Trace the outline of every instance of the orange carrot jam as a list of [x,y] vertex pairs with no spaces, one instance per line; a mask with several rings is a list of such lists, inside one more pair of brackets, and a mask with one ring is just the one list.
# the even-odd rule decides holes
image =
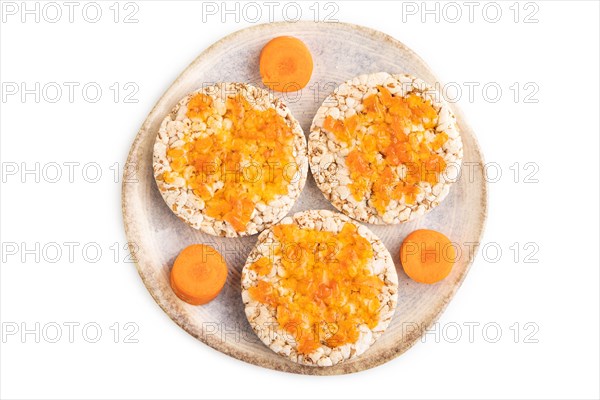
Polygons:
[[[205,132],[194,138],[189,135],[185,137],[183,146],[168,150],[167,155],[173,172],[165,172],[164,179],[169,184],[179,175],[184,178],[188,187],[205,202],[205,211],[207,215],[216,219],[229,222],[236,231],[243,231],[249,222],[253,211],[258,202],[268,203],[278,196],[287,194],[289,182],[297,171],[293,154],[294,132],[274,109],[256,110],[242,95],[228,97],[225,104],[226,110],[222,118],[222,127],[209,134]],[[210,127],[220,115],[211,97],[204,94],[196,94],[189,102],[186,116],[195,124],[205,124]]]
[[446,132],[436,132],[432,140],[427,140],[427,132],[431,136],[434,132],[437,113],[430,101],[412,93],[404,97],[394,96],[384,86],[378,86],[378,92],[363,99],[363,109],[350,117],[340,120],[327,116],[324,122],[324,129],[334,134],[338,140],[347,144],[350,151],[346,158],[346,162],[352,183],[348,185],[355,200],[360,201],[369,195],[378,213],[383,215],[390,200],[403,201],[407,204],[414,204],[420,191],[418,184],[422,182],[429,182],[432,186],[438,183],[440,173],[445,170],[446,164],[442,156],[436,153],[448,139]]
[[262,257],[249,267],[255,271],[260,279],[257,285],[248,289],[252,299],[277,309],[276,319],[279,325],[294,337],[298,345],[298,353],[310,354],[323,344],[334,348],[348,343],[355,343],[359,337],[359,325],[366,324],[371,330],[378,325],[381,305],[377,297],[385,283],[370,271],[368,264],[374,256],[370,242],[358,234],[356,226],[347,222],[340,233],[301,228],[294,224],[274,226],[274,233],[278,243],[273,253],[281,258],[281,263],[278,267],[278,279],[276,283],[269,283],[264,277],[271,272],[273,265],[269,258]]

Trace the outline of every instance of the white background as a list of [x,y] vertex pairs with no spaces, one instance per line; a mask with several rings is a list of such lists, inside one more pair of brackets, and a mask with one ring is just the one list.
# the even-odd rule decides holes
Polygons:
[[[180,72],[205,48],[224,35],[253,24],[230,14],[222,24],[220,13],[202,22],[202,5],[194,2],[136,1],[138,23],[122,23],[126,13],[121,2],[119,24],[113,21],[112,1],[100,4],[104,13],[98,24],[84,21],[81,2],[70,24],[66,6],[59,2],[63,15],[59,23],[35,22],[35,16],[3,15],[0,46],[2,84],[79,82],[72,104],[65,86],[62,99],[55,103],[18,94],[3,98],[0,104],[2,179],[1,204],[1,238],[3,247],[0,296],[2,326],[0,392],[2,398],[95,398],[296,397],[345,398],[361,397],[458,398],[508,397],[599,398],[599,301],[598,214],[599,6],[597,2],[537,2],[532,5],[499,2],[503,14],[497,24],[485,20],[495,18],[494,9],[482,14],[483,2],[475,10],[470,23],[466,4],[458,2],[462,20],[451,24],[456,12],[447,8],[438,23],[432,14],[421,21],[422,2],[412,3],[418,10],[394,2],[338,2],[334,18],[378,29],[404,42],[424,58],[443,82],[456,82],[464,91],[459,103],[478,136],[487,162],[497,163],[503,175],[489,186],[489,215],[483,244],[492,243],[486,258],[480,253],[460,290],[443,315],[438,330],[397,359],[375,369],[347,376],[329,377],[296,376],[255,367],[225,356],[198,342],[173,323],[152,300],[131,263],[122,262],[126,256],[120,204],[121,181],[110,166],[124,163],[129,146],[149,110]],[[41,169],[49,163],[79,162],[70,183],[64,165],[59,183],[21,174],[22,164],[33,169],[38,161]],[[82,97],[81,86],[95,81],[104,89],[101,99],[93,104]],[[98,343],[88,343],[81,330],[85,323],[96,323],[103,331]],[[81,253],[85,243],[97,243],[103,252],[99,262],[88,262]],[[135,103],[124,103],[124,85],[130,81],[139,87]],[[487,100],[480,88],[490,82],[500,86],[503,94],[495,104],[491,88]],[[21,335],[22,328],[34,329],[36,322],[47,329],[37,344],[35,334]],[[82,176],[82,165],[93,162],[99,165],[103,176],[94,184],[94,167]],[[133,337],[139,343],[125,343],[127,321],[140,327]],[[301,4],[304,19],[314,19],[313,1]],[[70,344],[66,322],[80,323]],[[56,335],[53,323],[62,326],[62,336],[56,344],[48,341]],[[494,329],[481,332],[487,322],[503,331],[496,343]],[[110,88],[116,81],[122,88],[116,103]],[[49,262],[57,255],[51,243],[58,243],[63,253],[58,262]],[[40,262],[22,248],[34,248],[39,245]],[[471,100],[465,82],[479,82]],[[64,242],[77,242],[72,261]],[[466,323],[478,323],[471,341]],[[262,2],[263,22],[269,22],[268,8]],[[274,19],[283,20],[281,4],[275,10]],[[532,24],[523,19],[535,10]],[[521,89],[515,100],[515,81]],[[503,249],[497,261],[494,248]],[[459,326],[462,336],[453,344]],[[52,180],[56,171],[45,170]],[[540,91],[526,99],[536,86]],[[116,322],[120,334],[115,343]]]

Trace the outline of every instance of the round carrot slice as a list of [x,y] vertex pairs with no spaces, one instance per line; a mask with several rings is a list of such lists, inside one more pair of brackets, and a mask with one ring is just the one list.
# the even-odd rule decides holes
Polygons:
[[227,279],[227,266],[222,257],[215,249],[210,246],[202,244],[195,244],[189,246],[182,250],[175,260],[170,276],[170,280],[171,286],[176,295],[182,300],[193,305],[199,305],[207,303],[214,299],[222,289]]
[[311,77],[313,69],[313,60],[310,52],[306,45],[300,40],[294,37],[288,36],[281,36],[273,39],[266,44],[261,51],[259,64],[261,77],[264,84],[271,89],[280,92],[290,92],[299,90],[307,85]]
[[448,276],[456,260],[456,249],[447,237],[442,233],[432,230],[423,229],[417,230],[408,235],[401,245],[400,252],[400,260],[406,274],[412,279],[417,282],[431,284],[438,282]]

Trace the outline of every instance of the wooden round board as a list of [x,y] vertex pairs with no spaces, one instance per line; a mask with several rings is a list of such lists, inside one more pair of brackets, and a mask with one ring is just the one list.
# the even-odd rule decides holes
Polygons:
[[[487,207],[486,182],[481,168],[473,168],[469,176],[465,170],[441,205],[421,218],[405,224],[388,226],[368,225],[382,240],[393,256],[399,276],[399,299],[395,315],[387,330],[369,350],[359,357],[332,367],[310,367],[298,365],[276,354],[260,342],[247,322],[240,293],[240,273],[248,254],[256,242],[257,235],[243,238],[216,238],[192,229],[174,215],[162,199],[153,177],[152,166],[153,144],[162,120],[185,94],[205,85],[220,81],[247,82],[263,88],[259,74],[258,61],[261,48],[273,37],[287,35],[298,37],[308,45],[314,57],[314,72],[310,83],[302,91],[281,96],[287,103],[307,135],[314,115],[323,100],[337,85],[357,75],[382,71],[393,73],[407,73],[423,79],[432,85],[438,81],[422,59],[400,42],[380,32],[364,27],[342,23],[296,22],[259,25],[233,33],[206,49],[174,82],[151,111],[132,144],[125,170],[122,199],[125,230],[137,263],[138,271],[151,295],[172,320],[196,338],[221,352],[250,363],[278,370],[303,374],[330,375],[356,372],[382,364],[406,351],[440,315],[464,279],[472,261],[468,244],[479,243],[483,231]],[[230,270],[226,285],[215,301],[203,306],[191,306],[179,300],[169,286],[169,272],[175,258],[182,249],[193,243],[205,243],[213,246],[223,254]],[[405,275],[399,261],[399,247],[405,236],[417,228],[428,228],[442,231],[457,245],[460,256],[449,277],[436,285],[416,284]],[[456,105],[451,105],[458,121],[464,146],[464,163],[476,163],[483,166],[483,159],[474,134]],[[309,173],[306,186],[290,213],[308,209],[334,209],[321,193]]]

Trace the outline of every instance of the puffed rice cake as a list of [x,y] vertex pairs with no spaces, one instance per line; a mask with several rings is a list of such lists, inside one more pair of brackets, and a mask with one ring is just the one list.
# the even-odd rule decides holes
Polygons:
[[[421,216],[435,207],[448,195],[451,184],[459,176],[463,153],[463,147],[456,120],[448,105],[437,92],[422,80],[409,75],[380,72],[356,77],[340,85],[323,103],[316,113],[311,127],[308,144],[310,167],[316,182],[324,195],[338,210],[359,221],[375,224],[395,224],[405,222]],[[422,176],[418,166],[419,162],[410,163],[398,162],[402,157],[401,151],[392,154],[398,158],[390,158],[381,151],[387,146],[377,143],[376,150],[369,152],[377,164],[355,164],[369,172],[357,190],[348,165],[349,156],[353,157],[351,162],[361,161],[354,151],[358,146],[364,146],[361,141],[372,140],[366,136],[374,136],[374,127],[363,122],[356,131],[356,137],[348,143],[340,139],[340,135],[351,130],[336,134],[325,126],[329,122],[345,128],[346,122],[356,115],[359,122],[367,113],[364,102],[369,96],[376,95],[383,99],[382,86],[394,98],[400,97],[408,104],[413,100],[431,105],[435,111],[435,118],[431,120],[424,117],[419,124],[404,124],[402,133],[391,138],[395,140],[399,135],[406,134],[406,143],[415,138],[408,149],[430,147],[430,158],[437,157],[432,171],[436,171],[437,179],[430,175],[432,182],[422,180],[408,184],[404,181],[417,175]],[[377,184],[380,191],[405,190],[409,194],[400,194],[388,200],[377,200],[373,189],[377,181],[371,171],[380,171],[386,165],[390,165],[388,180]],[[389,113],[390,108],[386,108],[384,116],[393,120]],[[358,193],[356,198],[352,189],[365,194]],[[392,166],[388,160],[396,160]]]
[[[334,365],[361,355],[382,335],[393,317],[397,303],[398,279],[394,263],[389,252],[381,241],[366,227],[339,213],[325,210],[307,210],[283,219],[280,223],[264,231],[260,234],[256,245],[249,255],[241,274],[242,300],[245,306],[245,312],[251,326],[263,343],[276,353],[301,365],[325,367]],[[327,346],[325,335],[315,350],[309,353],[298,351],[299,337],[284,329],[278,322],[278,309],[282,307],[264,303],[252,296],[252,288],[257,288],[261,280],[265,280],[281,294],[289,297],[292,302],[300,302],[298,292],[284,288],[282,278],[289,276],[282,264],[282,253],[276,250],[283,248],[290,249],[290,243],[279,243],[274,231],[277,227],[288,224],[294,224],[298,227],[325,232],[332,232],[337,238],[347,222],[358,229],[354,232],[371,244],[373,258],[368,259],[366,267],[369,274],[381,280],[381,287],[377,294],[378,316],[375,326],[371,328],[365,323],[354,325],[358,333],[358,339],[352,343],[344,343],[338,346]],[[253,264],[265,257],[272,262],[262,274],[254,270]],[[361,297],[357,292],[350,295]],[[354,308],[359,303],[352,302]]]
[[[153,162],[154,176],[160,192],[166,203],[177,216],[194,228],[215,236],[238,237],[255,234],[277,222],[287,214],[300,194],[306,180],[308,168],[306,140],[302,129],[285,104],[265,90],[243,83],[217,83],[189,94],[183,98],[163,120],[154,145]],[[292,168],[286,164],[287,193],[278,194],[267,202],[261,199],[255,202],[248,221],[244,229],[235,229],[231,222],[206,214],[210,199],[226,186],[227,171],[224,171],[224,179],[219,179],[206,186],[209,199],[202,199],[190,185],[188,179],[198,175],[198,170],[192,165],[186,165],[182,173],[180,162],[177,166],[181,171],[175,171],[172,154],[177,153],[177,157],[189,157],[187,143],[201,139],[214,138],[225,130],[231,129],[231,121],[227,117],[229,110],[226,106],[228,99],[244,99],[258,112],[267,112],[271,108],[279,116],[290,129],[293,136],[288,148],[277,145],[261,149],[278,154],[285,150],[293,156]],[[193,98],[200,94],[205,95],[212,108],[204,114],[193,114],[194,118],[188,118],[188,108]],[[241,154],[240,171],[254,171],[252,163],[255,158],[256,143],[249,147],[248,154]],[[263,168],[260,173],[266,176],[271,172]],[[193,109],[203,111],[194,104]]]

